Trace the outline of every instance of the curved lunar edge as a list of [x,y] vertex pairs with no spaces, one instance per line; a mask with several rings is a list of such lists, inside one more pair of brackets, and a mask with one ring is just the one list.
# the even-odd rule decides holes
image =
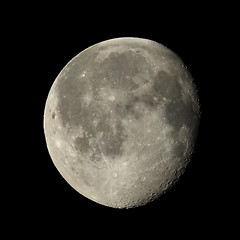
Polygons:
[[160,196],[173,186],[185,169],[191,157],[197,133],[200,113],[196,88],[191,75],[180,58],[169,49],[160,44],[147,39],[131,38],[117,38],[98,43],[84,50],[70,61],[58,75],[51,88],[46,102],[44,114],[44,130],[47,146],[51,157],[56,167],[63,177],[73,188],[86,197],[100,204],[115,208],[130,208],[144,205]]

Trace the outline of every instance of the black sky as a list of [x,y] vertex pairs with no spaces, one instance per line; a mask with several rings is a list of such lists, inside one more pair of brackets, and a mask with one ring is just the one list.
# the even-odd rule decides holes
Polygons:
[[[60,222],[69,224],[74,218],[74,225],[79,222],[79,226],[95,226],[104,221],[115,229],[119,226],[122,230],[136,223],[141,227],[137,231],[145,227],[149,229],[169,225],[185,227],[191,226],[197,229],[207,229],[212,227],[212,223],[222,219],[225,210],[219,210],[219,199],[223,199],[224,182],[221,177],[224,154],[218,153],[224,144],[221,140],[222,136],[219,130],[223,125],[217,120],[225,103],[222,97],[223,81],[219,76],[221,58],[222,40],[226,35],[230,36],[225,25],[224,17],[219,9],[207,6],[169,7],[162,7],[156,4],[148,4],[137,7],[111,2],[112,6],[105,8],[98,6],[94,3],[91,7],[78,6],[61,6],[61,11],[54,7],[32,6],[18,15],[7,27],[9,42],[17,60],[18,76],[15,80],[22,108],[19,122],[22,126],[19,130],[21,146],[19,153],[22,164],[16,163],[22,168],[19,186],[13,194],[18,200],[14,207],[18,219],[25,214],[32,226],[41,219],[45,222]],[[162,43],[180,56],[193,76],[199,93],[202,115],[199,134],[194,155],[185,174],[172,190],[160,199],[146,206],[128,210],[116,210],[99,205],[81,196],[67,184],[55,168],[51,160],[46,147],[43,130],[43,111],[48,92],[57,75],[70,59],[83,50],[93,44],[115,37],[138,37],[147,38]]]

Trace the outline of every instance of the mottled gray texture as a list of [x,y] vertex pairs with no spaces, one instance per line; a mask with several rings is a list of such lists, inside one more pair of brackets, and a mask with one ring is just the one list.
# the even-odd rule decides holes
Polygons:
[[186,167],[192,152],[199,119],[199,109],[197,93],[190,74],[179,57],[166,47],[146,39],[128,38],[120,38],[107,41],[97,44],[83,51],[69,62],[57,77],[50,91],[46,104],[44,116],[44,128],[48,148],[53,161],[59,171],[69,184],[79,192],[90,199],[107,206],[119,208],[128,208],[146,204],[161,195],[175,183]]

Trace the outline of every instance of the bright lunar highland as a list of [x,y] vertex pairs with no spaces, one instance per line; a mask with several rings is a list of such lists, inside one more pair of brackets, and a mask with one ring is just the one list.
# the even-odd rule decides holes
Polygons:
[[67,182],[77,191],[84,196],[100,204],[115,208],[130,208],[144,205],[160,196],[172,187],[183,173],[192,156],[198,129],[200,112],[199,107],[198,95],[191,75],[182,61],[174,52],[162,45],[151,40],[136,38],[117,38],[98,43],[84,50],[71,60],[61,71],[54,82],[47,97],[44,114],[44,131],[48,150],[55,166]]

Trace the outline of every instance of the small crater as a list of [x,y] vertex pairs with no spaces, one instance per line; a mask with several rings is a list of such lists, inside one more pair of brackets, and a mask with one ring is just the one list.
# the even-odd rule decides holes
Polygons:
[[135,50],[136,53],[139,54],[142,52],[139,50]]
[[102,157],[100,153],[100,149],[96,149],[95,152],[94,152],[90,155],[90,159],[92,162],[96,162],[96,163],[101,161],[102,159]]
[[56,116],[54,111],[52,114],[52,119],[55,119],[55,115]]

